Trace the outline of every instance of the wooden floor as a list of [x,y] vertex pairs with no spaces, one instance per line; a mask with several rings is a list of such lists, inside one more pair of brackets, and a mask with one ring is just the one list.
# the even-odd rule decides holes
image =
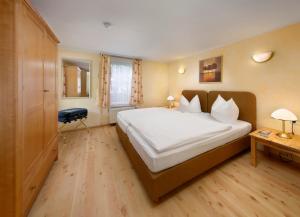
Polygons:
[[159,204],[152,203],[147,196],[130,163],[119,141],[114,127],[108,126],[88,130],[65,133],[66,143],[60,142],[59,160],[55,164],[30,213],[29,217],[109,217],[130,216],[137,217],[159,217],[180,216],[190,217],[195,216],[199,217],[212,216],[260,216],[265,217],[270,216],[274,217],[281,216],[300,216],[300,171],[286,163],[260,155],[258,157],[258,165],[256,169],[250,165],[250,153],[245,153],[223,164],[201,176],[183,188],[171,195]]

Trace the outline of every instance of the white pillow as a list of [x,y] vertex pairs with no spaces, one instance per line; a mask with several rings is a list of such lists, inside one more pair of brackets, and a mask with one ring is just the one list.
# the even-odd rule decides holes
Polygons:
[[200,101],[198,95],[197,96],[196,94],[190,102],[182,95],[180,99],[180,101],[179,110],[183,112],[199,113],[201,112],[201,108]]
[[179,110],[183,112],[187,111],[189,106],[189,102],[183,95],[180,97],[179,104]]
[[189,107],[189,112],[193,113],[197,113],[201,112],[200,100],[199,99],[198,95],[195,95],[191,101],[190,100]]
[[238,107],[232,98],[226,102],[219,94],[217,98],[215,101],[212,106],[211,112],[211,116],[215,118],[217,120],[221,122],[228,123],[233,123],[236,121],[237,121],[239,114],[239,109]]
[[226,102],[224,98],[222,96],[218,95],[217,99],[215,100],[212,106],[212,110],[220,105],[224,104]]

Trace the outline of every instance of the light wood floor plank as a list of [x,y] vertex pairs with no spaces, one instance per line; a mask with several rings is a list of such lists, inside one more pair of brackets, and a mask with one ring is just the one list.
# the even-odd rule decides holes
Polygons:
[[31,217],[145,217],[183,217],[251,216],[273,217],[278,216],[300,216],[300,171],[291,165],[268,157],[262,154],[258,154],[258,164],[256,168],[250,166],[250,152],[240,155],[205,173],[170,195],[162,202],[158,204],[152,202],[148,197],[142,185],[132,167],[119,141],[114,127],[108,126],[92,129],[65,133],[66,139],[65,145],[60,139],[59,150],[59,159],[54,165],[29,215]]

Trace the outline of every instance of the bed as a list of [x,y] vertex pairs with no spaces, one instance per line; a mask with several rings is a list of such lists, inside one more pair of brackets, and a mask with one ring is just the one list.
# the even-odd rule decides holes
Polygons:
[[[149,145],[149,141],[139,133],[137,129],[129,127],[124,117],[118,115],[118,119],[116,128],[121,142],[138,175],[151,199],[157,202],[166,194],[197,176],[235,155],[248,148],[250,144],[248,133],[256,129],[256,98],[252,93],[246,92],[218,91],[212,91],[208,92],[204,91],[186,90],[181,93],[190,101],[197,94],[201,103],[201,108],[204,113],[191,117],[196,119],[200,118],[211,122],[209,113],[212,105],[219,94],[226,100],[233,98],[240,110],[239,119],[237,123],[233,124],[225,131],[220,131],[219,133],[198,141],[196,140],[186,145],[170,148],[167,145],[164,150],[159,150],[154,146]],[[157,108],[158,115],[165,114],[171,118],[176,115],[176,111],[171,112],[165,108]],[[163,137],[161,142],[163,145]],[[146,112],[141,110],[139,112]]]

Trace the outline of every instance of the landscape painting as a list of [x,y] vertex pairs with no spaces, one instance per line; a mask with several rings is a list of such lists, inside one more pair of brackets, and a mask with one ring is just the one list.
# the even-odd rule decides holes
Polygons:
[[221,82],[222,74],[222,56],[217,56],[219,57],[215,57],[203,60],[200,60],[199,67],[199,82]]

